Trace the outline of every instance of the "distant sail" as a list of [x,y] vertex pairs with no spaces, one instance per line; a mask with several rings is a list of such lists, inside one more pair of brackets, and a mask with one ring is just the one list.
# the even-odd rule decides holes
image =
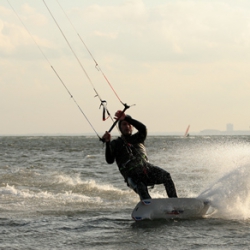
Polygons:
[[189,135],[188,131],[189,132],[190,125],[189,124],[184,135],[184,137],[188,137]]

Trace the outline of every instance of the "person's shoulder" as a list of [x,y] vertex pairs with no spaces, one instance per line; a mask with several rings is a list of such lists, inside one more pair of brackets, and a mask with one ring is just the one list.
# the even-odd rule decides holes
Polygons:
[[113,140],[110,142],[115,143],[122,141],[122,139],[119,135],[117,138],[111,139]]
[[137,132],[131,136],[134,138],[132,139],[136,140],[141,143],[144,143],[147,137],[147,134],[143,134],[139,132]]
[[123,141],[122,140],[120,137],[118,137],[116,138],[112,140],[111,140],[110,144],[112,148],[120,147],[118,146],[121,145]]

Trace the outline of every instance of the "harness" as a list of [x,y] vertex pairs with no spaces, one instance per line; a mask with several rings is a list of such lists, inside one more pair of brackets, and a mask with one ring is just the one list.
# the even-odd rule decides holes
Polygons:
[[[129,158],[125,163],[121,164],[121,168],[120,166],[119,169],[122,173],[125,169],[127,177],[124,176],[125,180],[124,180],[130,188],[134,189],[135,185],[136,187],[137,185],[134,181],[132,176],[131,176],[128,174],[132,172],[131,171],[139,167],[141,168],[143,174],[148,177],[148,165],[147,167],[148,160],[146,155],[144,154],[142,155],[139,151],[139,150],[134,147],[133,144],[128,143],[125,139],[120,137],[120,138],[123,142],[124,147],[126,147],[127,152],[130,156],[130,160]],[[133,164],[129,167],[126,166],[130,163],[133,162]],[[149,188],[152,189],[154,188],[154,185],[150,185]]]

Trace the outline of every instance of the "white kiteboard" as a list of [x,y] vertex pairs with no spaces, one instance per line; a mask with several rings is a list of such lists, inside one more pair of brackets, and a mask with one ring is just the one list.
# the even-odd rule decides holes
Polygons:
[[145,220],[164,219],[183,218],[181,219],[195,218],[204,217],[206,214],[210,205],[209,201],[196,198],[159,198],[157,199],[148,199],[140,201],[136,206],[132,212],[132,218],[136,221]]

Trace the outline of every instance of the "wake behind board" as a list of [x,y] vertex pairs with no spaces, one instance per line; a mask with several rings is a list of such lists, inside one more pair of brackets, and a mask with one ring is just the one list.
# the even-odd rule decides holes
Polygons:
[[148,199],[140,201],[136,206],[132,212],[132,218],[136,221],[145,220],[164,219],[183,218],[181,219],[196,218],[203,217],[206,213],[209,207],[209,201],[199,199],[195,198],[167,198],[163,199]]

